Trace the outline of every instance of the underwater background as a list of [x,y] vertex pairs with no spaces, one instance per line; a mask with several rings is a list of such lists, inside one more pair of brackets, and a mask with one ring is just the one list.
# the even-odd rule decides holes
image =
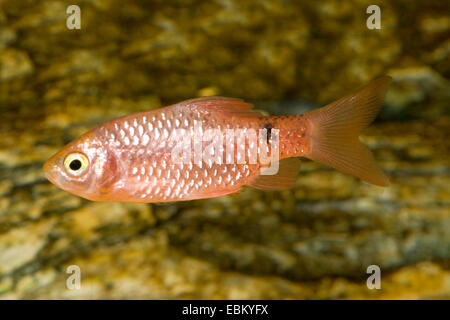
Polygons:
[[[328,0],[320,1],[212,0],[144,1],[132,0],[50,1],[0,0],[0,299],[105,299],[116,298],[139,299],[407,299],[450,298],[450,10],[448,1],[420,1]],[[193,97],[217,95],[241,98],[270,114],[299,114],[326,104],[387,73],[393,77],[381,115],[361,136],[391,180],[389,188],[379,188],[306,159],[293,189],[276,192],[246,188],[239,194],[204,200],[161,204],[99,203],[81,199],[55,187],[43,177],[42,163],[69,141],[98,124],[128,113],[153,109]],[[68,30],[66,8],[74,3],[81,8],[81,30]],[[381,8],[381,29],[368,29],[366,8],[374,3]],[[81,289],[67,289],[67,267],[73,265],[81,267]],[[368,289],[366,283],[370,264],[381,268],[381,289]]]

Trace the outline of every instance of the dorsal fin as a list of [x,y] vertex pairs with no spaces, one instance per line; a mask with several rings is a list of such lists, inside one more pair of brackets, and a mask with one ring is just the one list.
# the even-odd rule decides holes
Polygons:
[[195,110],[202,111],[217,112],[227,116],[249,117],[260,116],[262,115],[257,111],[253,110],[252,111],[253,105],[245,102],[239,99],[222,97],[216,96],[211,97],[206,97],[196,98],[184,101],[175,105],[184,108],[191,108]]
[[252,181],[248,185],[255,188],[259,189],[268,190],[279,190],[291,188],[295,182],[301,163],[299,158],[287,158],[279,161],[279,168],[277,174],[273,175],[259,175]]

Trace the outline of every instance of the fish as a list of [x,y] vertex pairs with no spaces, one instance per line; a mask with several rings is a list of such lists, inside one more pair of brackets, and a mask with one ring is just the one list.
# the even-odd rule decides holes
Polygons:
[[290,116],[264,116],[249,104],[239,99],[220,97],[206,97],[191,99],[162,108],[126,115],[97,126],[66,145],[44,163],[44,171],[46,178],[58,187],[75,195],[94,201],[140,202],[144,203],[181,201],[210,198],[237,193],[245,186],[265,190],[281,190],[291,188],[296,181],[302,158],[306,158],[334,168],[377,186],[388,186],[390,180],[377,165],[371,152],[358,138],[359,133],[372,122],[379,112],[383,103],[385,94],[392,79],[388,76],[383,76],[354,92],[321,108],[302,114]]

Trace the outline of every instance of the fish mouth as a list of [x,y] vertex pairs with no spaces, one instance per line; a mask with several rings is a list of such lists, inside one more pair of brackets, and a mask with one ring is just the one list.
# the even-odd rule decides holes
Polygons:
[[45,162],[43,166],[44,174],[45,178],[55,185],[57,185],[57,180],[56,182],[57,173],[56,175],[57,169],[57,165],[52,161],[51,160],[53,159],[49,159],[49,160]]

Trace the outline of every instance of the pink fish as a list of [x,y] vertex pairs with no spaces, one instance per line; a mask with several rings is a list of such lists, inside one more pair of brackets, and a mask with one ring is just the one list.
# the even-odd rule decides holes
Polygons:
[[269,190],[277,190],[291,187],[296,179],[300,164],[299,157],[305,157],[332,167],[376,185],[388,186],[388,179],[376,165],[372,154],[358,139],[359,132],[373,121],[380,109],[391,78],[384,75],[360,90],[322,108],[298,116],[264,116],[253,110],[251,105],[240,100],[220,97],[208,97],[189,100],[160,109],[132,114],[109,121],[89,131],[67,145],[49,159],[44,165],[45,175],[55,185],[78,196],[97,201],[156,202],[187,200],[215,197],[238,192],[245,186]]

